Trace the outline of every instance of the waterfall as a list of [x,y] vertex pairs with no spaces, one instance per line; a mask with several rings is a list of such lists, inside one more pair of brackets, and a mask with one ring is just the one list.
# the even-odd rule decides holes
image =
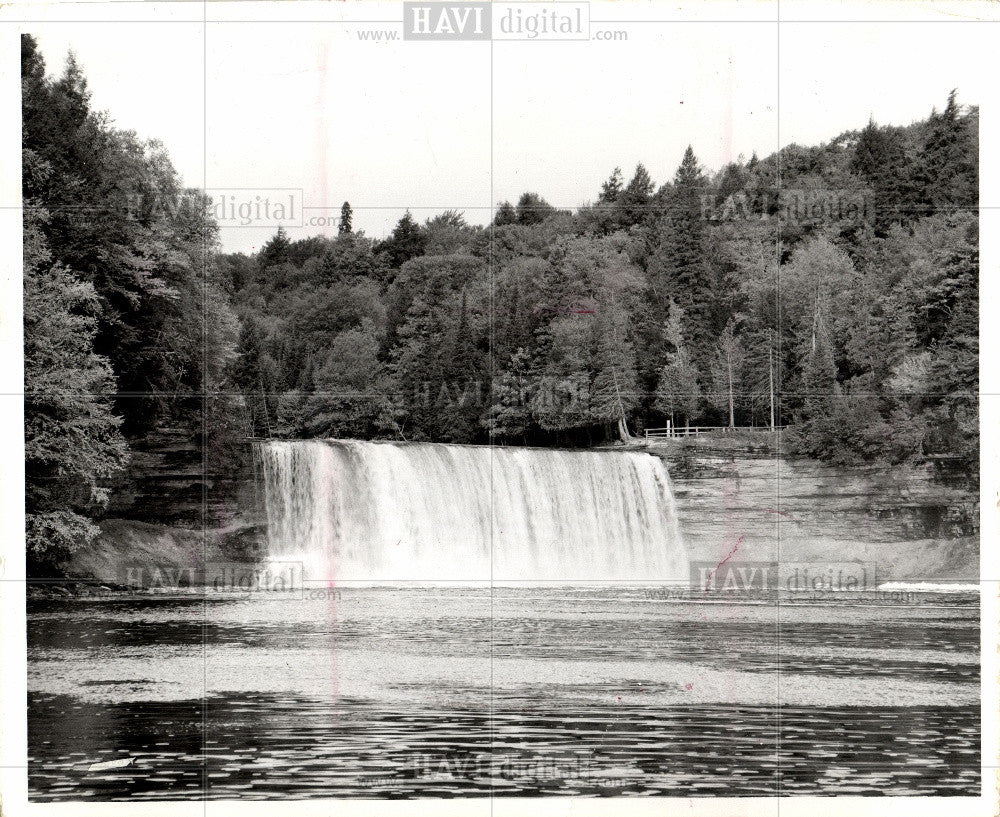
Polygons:
[[661,460],[645,453],[574,451],[436,444],[319,440],[257,442],[255,451],[263,473],[270,560],[303,562],[307,580],[386,582],[416,580],[469,582],[550,580],[563,582],[633,580],[654,582],[687,578],[687,566],[667,471]]

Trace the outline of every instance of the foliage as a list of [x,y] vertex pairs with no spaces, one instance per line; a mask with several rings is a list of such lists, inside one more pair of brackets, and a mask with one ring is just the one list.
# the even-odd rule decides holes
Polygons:
[[[572,212],[554,209],[537,191],[498,205],[490,225],[470,226],[462,212],[446,211],[419,223],[407,211],[386,238],[374,241],[355,229],[350,204],[344,202],[337,236],[294,239],[282,228],[255,254],[221,254],[204,195],[183,188],[161,146],[113,128],[107,117],[91,110],[85,78],[72,58],[60,79],[48,78],[32,39],[23,39],[24,195],[36,214],[25,226],[26,405],[32,471],[29,494],[38,546],[67,550],[93,534],[104,482],[124,462],[125,441],[172,423],[201,437],[205,406],[225,433],[574,445],[611,439],[627,424],[788,425],[794,451],[842,462],[952,457],[974,478],[978,455],[978,112],[950,96],[943,110],[907,127],[868,125],[815,147],[791,145],[771,156],[732,163],[711,175],[688,146],[671,180],[659,186],[640,163],[627,183],[619,167],[600,185],[594,204]],[[54,478],[76,487],[60,494]]]
[[128,458],[125,441],[120,431],[121,418],[112,413],[111,402],[115,388],[114,374],[108,360],[94,352],[99,304],[95,288],[52,260],[39,227],[46,217],[45,210],[28,208],[25,215],[24,300],[26,542],[31,572],[49,569],[100,532],[90,517],[107,504],[109,480],[126,465]]
[[[248,281],[241,256],[226,262],[240,273],[243,324],[269,327],[257,345],[242,343],[248,361],[261,361],[256,390],[295,391],[301,416],[287,433],[308,434],[323,426],[340,434],[465,442],[576,443],[612,438],[621,418],[633,428],[646,424],[787,425],[794,451],[843,462],[910,459],[947,453],[973,467],[978,443],[976,426],[978,234],[974,202],[977,191],[977,110],[960,107],[953,95],[944,110],[906,128],[869,125],[816,148],[788,147],[778,155],[730,164],[712,177],[688,147],[671,181],[658,188],[641,163],[627,182],[617,167],[601,185],[595,203],[571,214],[554,209],[535,191],[500,205],[487,228],[468,227],[462,214],[449,210],[418,225],[407,213],[386,241],[352,247],[329,243],[313,251],[326,268],[350,279],[350,288],[328,291],[329,279],[311,274],[309,252],[279,270],[263,252]],[[368,351],[378,343],[351,398],[324,396],[312,373],[340,343],[341,333],[363,332]],[[779,195],[779,188],[826,207],[819,218],[806,218]],[[856,214],[832,210],[830,196],[865,205]],[[279,295],[271,282],[288,281],[294,290]],[[310,426],[306,415],[325,418]]]

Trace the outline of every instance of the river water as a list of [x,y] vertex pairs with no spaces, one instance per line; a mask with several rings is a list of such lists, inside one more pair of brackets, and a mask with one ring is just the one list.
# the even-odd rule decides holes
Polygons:
[[[377,587],[350,585],[291,593],[132,595],[28,600],[29,793],[32,801],[209,798],[417,797],[562,794],[772,796],[776,794],[978,795],[980,791],[979,599],[975,593],[763,595],[735,600],[633,586],[450,587],[415,584]],[[90,772],[91,763],[131,758],[128,767]]]

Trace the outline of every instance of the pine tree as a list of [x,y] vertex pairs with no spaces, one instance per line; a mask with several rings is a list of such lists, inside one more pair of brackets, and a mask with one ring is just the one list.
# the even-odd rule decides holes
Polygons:
[[819,313],[804,359],[800,375],[800,389],[803,399],[796,416],[795,435],[799,441],[796,447],[800,452],[819,457],[833,457],[839,455],[841,430],[838,424],[841,393],[840,385],[837,381],[833,347],[825,321]]
[[598,200],[600,204],[607,205],[614,204],[618,199],[623,189],[623,185],[622,172],[620,167],[616,167],[609,179],[602,183],[601,191]]
[[446,329],[441,311],[436,305],[435,293],[429,293],[429,298],[419,297],[414,299],[406,314],[406,319],[398,331],[398,343],[392,352],[389,366],[397,412],[401,420],[411,429],[414,439],[437,440],[448,425],[442,418],[439,410],[442,394],[448,394],[445,355]]
[[340,219],[338,227],[338,235],[350,235],[352,232],[352,226],[353,212],[349,202],[345,201],[342,206]]
[[642,223],[650,214],[650,206],[652,202],[655,185],[643,164],[639,163],[632,178],[627,186],[621,191],[616,200],[619,224],[626,227]]
[[447,376],[453,380],[460,381],[474,377],[478,371],[477,360],[477,353],[471,328],[469,324],[466,288],[463,287],[460,298],[459,319],[452,339],[450,353],[448,357]]
[[957,91],[952,89],[944,110],[940,113],[932,112],[926,128],[926,136],[920,157],[918,175],[924,203],[934,211],[944,208],[974,208],[978,206],[978,110],[974,109],[969,116],[963,116],[957,100]]
[[244,318],[240,332],[237,346],[238,356],[233,368],[233,381],[244,395],[249,413],[248,422],[251,436],[270,436],[274,409],[273,400],[270,404],[268,395],[273,394],[277,389],[272,365],[273,361],[265,350],[266,342],[264,331],[255,318],[250,314]]
[[446,398],[440,406],[444,430],[444,439],[448,441],[466,442],[475,438],[479,429],[479,418],[483,407],[481,390],[486,378],[480,355],[476,347],[469,319],[466,291],[463,287],[459,310],[459,318],[450,343],[444,368],[445,374]]
[[674,186],[684,193],[694,190],[700,191],[705,185],[705,175],[693,151],[693,147],[689,145],[686,149],[674,178]]
[[259,263],[262,270],[283,265],[289,262],[291,242],[283,226],[279,226],[276,233],[263,247],[259,255]]
[[872,190],[873,225],[878,236],[885,236],[893,223],[910,223],[919,216],[918,207],[920,200],[920,194],[914,181],[914,164],[907,154],[902,131],[896,128],[880,128],[871,119],[859,136],[852,158],[851,169],[865,179]]
[[650,276],[659,320],[665,319],[667,300],[672,297],[683,310],[686,318],[686,339],[696,366],[704,371],[708,368],[716,335],[713,323],[714,300],[707,262],[707,226],[702,216],[702,198],[706,193],[708,184],[690,145],[676,173],[672,187],[667,194],[665,217],[658,226],[658,245],[650,264]]
[[409,260],[423,254],[426,242],[426,237],[408,209],[395,227],[389,239],[382,243],[377,249],[387,254],[390,265],[397,269]]

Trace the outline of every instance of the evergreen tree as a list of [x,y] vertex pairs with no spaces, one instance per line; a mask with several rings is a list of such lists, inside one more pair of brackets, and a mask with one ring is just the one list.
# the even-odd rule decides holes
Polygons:
[[690,145],[675,175],[673,185],[666,198],[666,213],[658,228],[658,246],[650,263],[650,281],[654,294],[653,304],[661,321],[665,317],[667,300],[672,297],[683,310],[686,318],[687,341],[696,367],[707,370],[716,333],[712,324],[713,294],[707,264],[707,225],[702,216],[703,197],[706,193],[708,183]]
[[649,217],[655,186],[644,165],[640,163],[637,166],[633,177],[616,199],[619,222],[622,226],[627,227],[641,223]]
[[623,181],[621,167],[616,167],[609,179],[602,183],[601,189],[598,200],[601,205],[610,205],[616,203],[623,190]]
[[349,235],[352,233],[353,212],[349,202],[345,201],[342,205],[340,219],[338,227],[338,236]]
[[233,370],[233,381],[245,396],[249,412],[250,436],[270,436],[273,419],[274,405],[269,403],[269,395],[277,391],[276,374],[276,364],[266,350],[266,339],[263,329],[254,317],[246,316],[243,320],[237,345],[238,357]]
[[926,128],[926,135],[919,162],[918,178],[924,203],[933,210],[959,208],[977,208],[979,199],[978,180],[978,108],[963,116],[957,100],[957,90],[952,90],[942,113],[932,112]]
[[265,270],[275,267],[279,267],[289,262],[291,242],[283,226],[279,226],[276,233],[263,247],[258,258],[261,269]]
[[919,216],[920,193],[914,180],[915,169],[911,158],[907,155],[904,137],[900,129],[878,127],[871,119],[859,136],[852,158],[852,170],[866,180],[873,192],[872,207],[873,225],[878,235],[884,236],[893,223],[910,223]]
[[804,358],[800,378],[800,389],[803,399],[796,416],[796,425],[793,441],[794,448],[802,453],[825,458],[838,457],[842,434],[840,405],[841,391],[837,380],[832,343],[825,323],[820,317]]
[[445,322],[439,306],[442,293],[438,290],[436,299],[432,294],[428,299],[416,297],[407,311],[405,320],[398,332],[398,343],[393,350],[389,368],[396,411],[400,424],[409,430],[408,437],[421,440],[437,440],[447,426],[439,412],[441,397],[450,393],[445,370],[445,344],[447,339]]
[[439,406],[445,431],[444,440],[459,442],[469,441],[478,437],[480,416],[483,410],[483,391],[486,379],[486,368],[476,345],[470,322],[466,290],[462,289],[458,322],[447,351],[447,358],[444,368],[446,388],[442,392]]
[[403,217],[399,220],[390,237],[377,248],[378,251],[386,253],[391,266],[397,269],[409,260],[423,254],[426,242],[426,236],[414,219],[408,209]]
[[609,179],[602,183],[597,203],[592,214],[595,230],[599,234],[606,235],[612,233],[621,227],[621,212],[618,202],[624,190],[621,168],[616,167]]

